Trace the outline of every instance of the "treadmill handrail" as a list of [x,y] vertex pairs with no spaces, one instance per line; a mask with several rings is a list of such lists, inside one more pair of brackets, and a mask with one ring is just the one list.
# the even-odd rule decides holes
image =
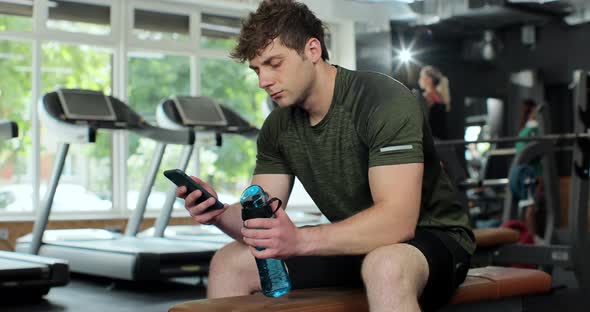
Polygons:
[[[54,91],[44,95],[39,108],[41,116],[47,121],[49,126],[60,130],[69,137],[63,141],[69,143],[92,142],[95,137],[95,131],[101,129],[114,129],[129,130],[143,137],[149,138],[160,142],[174,144],[193,144],[195,139],[194,133],[185,129],[177,131],[151,125],[125,103],[118,99],[112,96],[108,96],[116,116],[116,120],[70,120],[65,117],[58,94]],[[67,90],[62,88],[62,92]]]
[[194,144],[195,140],[195,135],[193,131],[181,130],[174,130],[153,126],[147,123],[146,123],[140,128],[134,128],[128,129],[131,131],[143,137],[151,139],[155,141],[167,144],[190,145]]
[[219,104],[227,122],[225,126],[204,124],[200,125],[184,125],[180,115],[172,99],[165,99],[158,107],[156,113],[158,124],[169,129],[177,129],[181,128],[186,129],[191,129],[195,132],[206,132],[210,131],[223,134],[225,133],[238,134],[248,137],[254,137],[258,135],[259,129],[253,126],[236,112],[222,104]]
[[[55,110],[52,106],[51,98],[51,94],[47,94],[39,101],[38,106],[39,118],[46,128],[50,129],[50,132],[59,131],[60,135],[58,139],[60,142],[69,143],[91,143],[95,142],[96,136],[96,128],[86,125],[66,122],[55,115]],[[56,92],[54,97],[58,98]]]

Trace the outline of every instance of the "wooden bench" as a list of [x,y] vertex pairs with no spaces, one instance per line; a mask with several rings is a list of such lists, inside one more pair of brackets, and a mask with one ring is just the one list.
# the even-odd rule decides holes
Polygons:
[[[313,289],[295,290],[282,297],[276,298],[267,298],[260,294],[216,299],[190,301],[173,306],[169,312],[221,311],[251,312],[272,311],[338,312],[353,312],[368,311],[368,306],[363,289],[356,289],[325,288],[327,289]],[[549,274],[538,270],[500,267],[488,267],[471,269],[466,280],[458,289],[450,303],[454,305],[526,295],[545,293],[549,291],[551,286],[551,278]]]
[[[190,301],[173,306],[168,312],[221,311],[259,312],[264,311],[349,312],[369,311],[364,289],[326,288],[311,289],[295,290],[282,297],[276,298],[267,298],[260,294],[216,299]],[[487,266],[489,267],[471,269],[465,281],[457,290],[449,304],[457,306],[476,302],[488,302],[501,299],[549,292],[551,285],[551,276],[539,270],[516,268]],[[516,230],[501,228],[493,229],[479,229],[474,231],[478,247],[483,248],[489,248],[500,245],[515,243],[519,240],[519,234]]]

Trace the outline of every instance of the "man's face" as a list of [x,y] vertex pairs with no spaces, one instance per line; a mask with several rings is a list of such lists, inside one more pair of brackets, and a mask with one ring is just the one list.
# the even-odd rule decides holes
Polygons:
[[268,93],[272,100],[282,107],[287,107],[304,101],[307,96],[314,77],[313,64],[307,57],[299,55],[296,50],[291,49],[283,45],[278,37],[260,52],[261,53],[249,61],[250,65],[249,67],[255,71],[258,76],[259,82],[259,87],[263,89]]

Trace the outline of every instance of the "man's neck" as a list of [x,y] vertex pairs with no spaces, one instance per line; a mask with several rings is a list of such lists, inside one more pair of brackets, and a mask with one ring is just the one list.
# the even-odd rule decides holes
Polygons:
[[335,84],[337,69],[327,62],[323,62],[318,66],[316,78],[312,85],[306,100],[302,105],[303,109],[309,113],[309,121],[312,126],[318,124],[326,115],[329,111],[334,93]]

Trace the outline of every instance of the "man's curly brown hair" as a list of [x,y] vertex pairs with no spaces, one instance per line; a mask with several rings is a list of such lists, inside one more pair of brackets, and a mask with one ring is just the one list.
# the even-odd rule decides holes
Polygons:
[[303,54],[306,42],[311,38],[315,38],[320,41],[322,50],[322,59],[325,61],[329,59],[329,55],[324,42],[324,32],[325,26],[305,4],[299,3],[292,0],[265,0],[259,6],[256,12],[250,13],[247,19],[243,21],[238,43],[230,55],[234,59],[242,63],[250,60],[260,54],[262,50],[268,46],[275,38],[279,38],[282,43],[287,47],[296,50],[301,56]]

